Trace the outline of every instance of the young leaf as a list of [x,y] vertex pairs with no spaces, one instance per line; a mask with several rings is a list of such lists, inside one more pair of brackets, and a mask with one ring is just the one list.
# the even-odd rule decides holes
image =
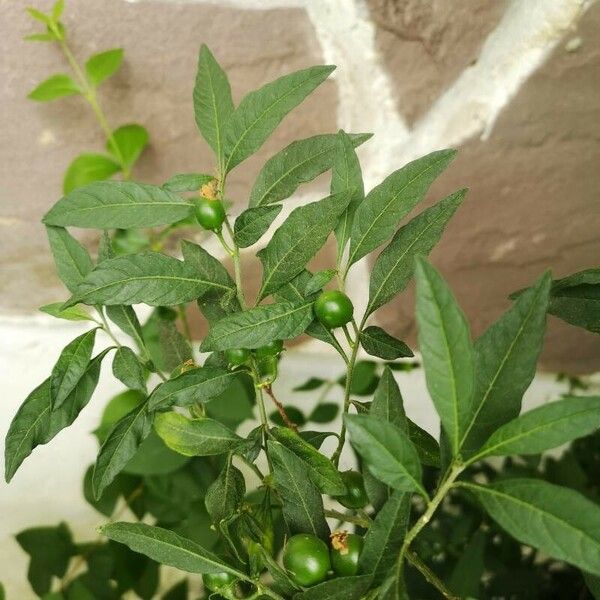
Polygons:
[[382,419],[394,425],[407,433],[408,429],[406,416],[404,408],[402,396],[398,385],[390,368],[386,366],[384,370],[375,393],[370,407],[369,414]]
[[426,493],[421,483],[421,467],[416,450],[405,432],[394,425],[378,417],[370,415],[346,415],[345,420],[351,439],[352,445],[364,460],[371,473],[377,478],[397,490],[406,491],[415,491],[427,497]]
[[81,94],[81,89],[71,77],[65,74],[57,74],[44,81],[28,94],[28,98],[35,101],[42,102],[50,101],[72,95]]
[[125,544],[134,551],[146,555],[158,563],[174,567],[181,570],[192,573],[216,573],[225,571],[243,579],[247,579],[245,575],[226,564],[221,559],[198,544],[169,530],[141,523],[131,523],[117,522],[102,526],[98,531],[113,541]]
[[193,94],[194,111],[197,127],[202,135],[214,152],[220,165],[222,164],[224,150],[225,130],[230,117],[234,110],[230,86],[227,76],[206,45],[203,44],[200,49],[196,79]]
[[534,377],[537,360],[542,346],[546,317],[550,284],[550,275],[546,273],[534,285],[517,299],[512,307],[475,342],[476,372],[477,376],[472,411],[462,438],[462,444],[467,453],[475,451],[497,427],[516,417],[520,413],[522,397]]
[[252,207],[247,209],[238,216],[234,224],[234,239],[239,247],[244,248],[251,246],[259,240],[267,231],[282,209],[282,205],[277,205]]
[[521,542],[539,549],[545,554],[574,565],[592,574],[600,575],[600,509],[596,504],[573,490],[539,480],[527,479],[508,479],[485,486],[463,483],[459,485],[472,492],[482,504],[491,517],[511,535]]
[[168,447],[186,456],[209,456],[227,453],[238,447],[245,441],[218,421],[209,418],[195,419],[190,419],[180,414],[173,412],[156,414],[154,425],[156,431]]
[[195,173],[187,173],[183,174],[178,174],[173,176],[166,182],[162,185],[163,189],[173,192],[188,192],[197,191],[204,185],[214,180],[214,177],[210,175]]
[[92,319],[88,312],[83,307],[75,306],[62,310],[63,302],[58,302],[45,305],[39,308],[39,310],[56,318],[72,321],[87,321]]
[[127,388],[137,390],[146,393],[146,386],[147,372],[134,352],[126,346],[122,346],[116,350],[112,365],[113,375],[124,384]]
[[36,9],[31,7],[24,8],[28,14],[33,18],[47,25],[52,25],[52,18],[44,13]]
[[387,360],[393,360],[403,357],[413,357],[414,355],[410,348],[402,341],[395,338],[386,332],[382,328],[375,326],[370,326],[361,331],[360,336],[361,345],[368,354]]
[[333,579],[314,586],[307,590],[295,596],[298,600],[361,600],[369,589],[371,585],[371,576],[359,575],[357,576],[351,576],[337,577]]
[[288,218],[275,232],[266,247],[257,253],[263,266],[263,278],[259,298],[263,298],[277,290],[304,270],[307,263],[325,243],[330,233],[348,204],[350,197],[349,192],[344,192],[294,209]]
[[77,189],[58,201],[44,217],[43,222],[48,225],[71,226],[84,228],[105,229],[117,228],[124,229],[145,228],[171,224],[190,216],[194,206],[180,196],[156,186],[125,181],[99,181]]
[[64,0],[57,0],[54,4],[52,10],[52,18],[55,22],[59,20],[64,10]]
[[308,475],[313,483],[317,486],[322,493],[334,496],[346,494],[346,487],[340,474],[332,462],[296,433],[290,429],[275,427],[270,432],[277,441],[290,450],[304,462],[307,470]]
[[51,383],[50,390],[52,402],[54,409],[58,409],[75,388],[81,378],[87,369],[90,361],[95,339],[96,329],[92,329],[77,337],[63,349],[59,358],[53,368],[50,380]]
[[61,227],[46,226],[46,230],[59,277],[70,291],[73,292],[93,268],[93,264],[87,251],[76,239],[71,236],[67,230]]
[[460,448],[460,442],[467,428],[472,404],[474,381],[474,356],[467,321],[451,292],[438,272],[424,258],[417,258],[416,275],[417,282],[416,303],[416,314],[419,331],[419,343],[424,363],[427,386],[444,428],[450,439],[453,455],[457,455]]
[[[333,134],[322,134],[293,142],[267,161],[258,176],[250,195],[249,206],[254,207],[276,203],[289,198],[301,184],[312,180],[332,167],[334,160],[337,136]],[[350,147],[358,146],[371,137],[368,133],[349,136]],[[332,194],[346,189],[335,189]]]
[[318,292],[334,278],[337,272],[336,269],[325,269],[314,274],[308,282],[303,293],[307,296],[309,296]]
[[201,346],[201,351],[222,350],[233,348],[257,348],[276,340],[286,340],[300,335],[313,320],[312,302],[282,302],[261,306],[245,311],[226,316],[212,326],[208,335],[204,340]]
[[375,262],[371,275],[369,289],[369,301],[366,314],[369,315],[395,297],[399,292],[403,291],[413,275],[416,255],[428,255],[440,238],[447,224],[463,201],[467,190],[460,190],[419,214],[396,232],[389,245],[384,249]]
[[77,188],[81,187],[95,181],[104,180],[109,178],[121,169],[120,165],[111,158],[101,154],[94,154],[84,153],[75,158],[68,167],[63,182],[63,193],[68,194]]
[[144,343],[141,326],[134,310],[131,306],[119,305],[105,307],[106,313],[109,319],[122,331],[133,339],[140,350],[144,348]]
[[90,84],[95,87],[114,74],[121,66],[123,58],[123,48],[117,48],[98,53],[91,56],[85,63],[85,70],[87,78]]
[[356,210],[352,228],[348,266],[350,266],[386,241],[394,233],[400,220],[409,213],[425,195],[433,181],[448,165],[456,154],[456,150],[442,150],[430,154],[416,160],[388,176],[384,181],[368,193]]
[[329,534],[329,528],[325,519],[321,495],[308,476],[308,470],[304,462],[292,452],[276,441],[267,441],[268,452],[272,462],[275,487],[279,493],[283,502],[283,514],[288,527],[292,533],[310,533],[325,540]]
[[242,473],[233,465],[231,460],[227,460],[223,469],[216,480],[212,483],[206,492],[205,501],[207,509],[214,523],[218,523],[222,520],[232,515],[240,506],[244,498],[246,491],[245,481]]
[[136,453],[141,444],[151,431],[152,423],[152,416],[148,411],[146,403],[141,403],[117,422],[112,429],[102,445],[95,464],[92,479],[94,494],[97,500],[101,497],[104,490],[114,479],[117,474],[122,470]]
[[128,124],[120,127],[113,131],[112,138],[109,138],[106,146],[108,151],[126,168],[130,168],[136,162],[148,143],[149,137],[148,132],[143,126],[136,124]]
[[224,173],[228,172],[252,154],[258,150],[285,116],[298,105],[317,87],[327,78],[335,67],[329,66],[316,66],[286,75],[246,95],[237,108],[230,116],[226,125],[224,146],[225,164]]
[[600,427],[600,397],[567,397],[558,401],[541,406],[525,413],[497,429],[477,453],[476,459],[493,456],[538,454],[546,450],[557,447],[574,439],[588,435]]

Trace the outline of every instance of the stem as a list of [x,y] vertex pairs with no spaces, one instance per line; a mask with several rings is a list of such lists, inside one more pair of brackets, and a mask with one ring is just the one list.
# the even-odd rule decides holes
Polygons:
[[246,303],[243,291],[242,284],[241,272],[240,253],[239,248],[235,242],[234,233],[227,218],[224,223],[233,244],[233,249],[232,257],[237,294],[238,300],[243,310],[246,308]]
[[262,386],[271,399],[275,405],[280,415],[286,426],[294,431],[297,431],[297,427],[289,418],[282,403],[279,401],[277,399],[273,392],[271,384],[266,386]]
[[104,311],[101,306],[97,306],[96,309],[101,319],[102,323],[101,327],[104,332],[109,336],[118,348],[122,348],[122,344],[118,340],[113,333],[109,324],[105,316]]
[[255,464],[247,459],[246,457],[241,454],[236,454],[237,457],[248,467],[253,471],[262,482],[264,482],[265,476]]
[[415,553],[410,550],[406,550],[406,559],[418,570],[419,570],[426,580],[428,582],[434,587],[446,598],[450,600],[458,600],[458,597],[452,593],[429,567],[429,566],[422,561]]
[[335,510],[329,509],[324,509],[325,516],[338,519],[342,523],[351,523],[366,528],[370,526],[370,521],[359,516],[355,516],[343,513]]

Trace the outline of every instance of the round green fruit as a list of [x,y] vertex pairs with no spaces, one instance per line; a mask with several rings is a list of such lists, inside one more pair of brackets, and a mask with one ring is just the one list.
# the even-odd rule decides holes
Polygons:
[[249,359],[250,355],[250,351],[246,349],[242,348],[236,349],[230,349],[225,351],[225,355],[226,359],[230,365],[238,366],[243,364]]
[[202,574],[202,580],[204,585],[209,591],[218,592],[230,587],[235,583],[236,579],[233,575],[227,572],[216,572],[218,573]]
[[368,503],[368,498],[365,490],[363,478],[361,474],[355,471],[350,470],[342,473],[341,476],[344,483],[346,485],[347,491],[345,495],[335,497],[338,502],[347,508],[358,509],[365,507]]
[[200,198],[196,203],[195,213],[197,221],[203,228],[208,230],[219,231],[226,217],[223,205],[219,200],[213,200],[205,198]]
[[349,297],[339,290],[323,291],[316,300],[314,306],[315,315],[322,324],[329,328],[335,328],[343,326],[352,320],[353,314],[353,305]]
[[263,358],[269,356],[278,356],[283,350],[283,341],[279,340],[275,340],[264,346],[260,347],[255,350],[255,355],[259,358]]
[[329,552],[326,544],[314,535],[308,534],[297,534],[289,539],[283,553],[283,565],[297,584],[305,587],[309,587],[320,583],[326,579],[327,574],[331,567]]
[[353,576],[357,574],[359,556],[362,551],[363,545],[363,538],[358,535],[342,532],[332,534],[331,539],[331,544],[332,548],[330,554],[332,567],[335,574],[342,577],[349,576]]

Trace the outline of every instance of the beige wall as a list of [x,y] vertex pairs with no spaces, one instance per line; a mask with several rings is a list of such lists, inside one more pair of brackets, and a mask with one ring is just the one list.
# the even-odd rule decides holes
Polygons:
[[[263,161],[291,140],[342,127],[354,131],[373,131],[376,135],[361,152],[368,187],[415,156],[447,145],[461,148],[460,156],[433,189],[428,202],[459,187],[470,186],[470,195],[433,257],[454,288],[478,334],[508,306],[507,295],[551,266],[556,277],[598,264],[600,255],[600,103],[600,5],[580,0],[232,0],[226,2],[184,1],[67,0],[66,21],[79,57],[116,45],[125,47],[125,64],[120,73],[101,88],[101,100],[114,127],[133,120],[148,127],[152,144],[139,163],[136,179],[159,183],[177,172],[212,169],[208,149],[196,132],[192,115],[191,94],[198,46],[207,42],[230,75],[236,100],[252,88],[291,70],[322,62],[338,63],[338,74],[285,121],[261,152],[233,173],[230,193],[236,201],[243,201]],[[0,140],[0,315],[30,314],[41,304],[65,297],[54,275],[40,217],[59,196],[62,172],[77,152],[100,150],[103,139],[88,109],[78,97],[40,105],[25,100],[26,93],[43,77],[67,69],[57,49],[39,44],[27,44],[20,39],[35,28],[23,11],[29,0],[0,0],[0,62],[2,133]],[[576,372],[600,370],[600,339],[551,319],[543,364],[548,369]],[[381,311],[378,318],[398,334],[414,340],[410,293]],[[365,294],[367,264],[357,268],[349,284],[356,299]],[[327,185],[325,178],[296,197],[295,203],[305,201]],[[255,253],[255,247],[247,253],[248,269]],[[95,241],[89,231],[83,236],[92,246]],[[51,2],[40,0],[36,5],[47,9]]]

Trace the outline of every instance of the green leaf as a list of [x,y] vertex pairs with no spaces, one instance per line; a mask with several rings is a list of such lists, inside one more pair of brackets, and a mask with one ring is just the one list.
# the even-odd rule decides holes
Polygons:
[[238,376],[237,373],[220,368],[202,367],[190,370],[158,386],[152,393],[148,401],[150,410],[164,409],[174,405],[185,407],[198,403],[205,403],[226,390]]
[[96,329],[92,329],[77,337],[63,349],[56,364],[54,365],[50,379],[50,390],[51,398],[54,409],[59,408],[75,388],[82,377],[88,368],[95,341]]
[[63,193],[68,194],[77,188],[84,186],[92,182],[107,179],[116,173],[121,169],[120,165],[111,158],[101,154],[94,154],[86,153],[80,155],[73,160],[66,171],[63,183]]
[[36,9],[31,7],[24,8],[28,14],[33,18],[47,25],[52,25],[52,18],[44,13]]
[[281,497],[283,504],[283,514],[288,527],[292,533],[311,533],[322,539],[327,539],[329,532],[329,528],[325,519],[322,500],[320,493],[309,477],[307,465],[291,451],[278,442],[269,440],[267,443],[269,455],[273,465],[273,472],[275,487]]
[[503,456],[519,454],[537,454],[592,433],[600,427],[600,397],[567,397],[558,401],[541,406],[525,413],[497,429],[476,454],[477,460],[489,456]]
[[305,391],[311,391],[317,389],[325,384],[326,380],[320,378],[312,377],[306,381],[302,384],[295,387],[292,391],[296,392]]
[[138,124],[128,124],[120,127],[113,131],[112,138],[109,138],[106,145],[107,149],[125,168],[130,168],[136,162],[143,151],[148,144],[149,138],[148,131],[142,126]]
[[372,575],[374,585],[381,583],[392,569],[396,562],[406,534],[410,513],[410,495],[396,490],[378,513],[365,536],[363,550],[359,558],[358,569],[359,573]]
[[365,594],[371,586],[371,576],[360,575],[359,576],[337,577],[333,579],[314,586],[307,590],[294,595],[294,600],[360,600],[365,597]]
[[224,137],[225,174],[259,149],[283,118],[327,78],[335,67],[329,66],[316,66],[286,75],[250,93],[244,97],[237,108],[230,116],[226,125]]
[[453,455],[458,454],[462,437],[466,431],[471,413],[474,383],[474,356],[467,321],[451,292],[438,272],[425,259],[418,257],[416,269],[417,288],[416,297],[416,313],[419,332],[419,344],[424,364],[427,386],[444,428],[450,439]]
[[346,487],[339,472],[332,462],[296,433],[289,428],[276,428],[271,429],[271,433],[275,439],[301,459],[305,464],[309,478],[319,489],[321,493],[333,496],[346,494]]
[[380,418],[394,425],[407,433],[408,429],[406,416],[404,408],[402,396],[398,385],[390,368],[386,366],[384,370],[375,393],[370,407],[369,414]]
[[343,211],[347,206],[351,196],[345,192],[294,209],[287,219],[275,232],[266,247],[260,250],[257,254],[263,266],[263,279],[259,293],[260,300],[277,290],[304,270],[307,264],[325,243]]
[[136,354],[129,348],[125,346],[121,346],[117,350],[114,357],[112,367],[113,375],[124,384],[127,388],[146,392],[146,387],[147,371],[140,362]]
[[269,206],[259,206],[248,208],[238,216],[234,224],[234,239],[239,247],[244,248],[251,246],[259,240],[267,231],[275,219],[281,211],[282,204]]
[[180,196],[156,186],[128,181],[99,181],[77,189],[59,200],[44,217],[43,222],[48,225],[71,226],[84,228],[105,229],[117,228],[124,229],[145,228],[171,224],[190,216],[194,206]]
[[93,264],[87,250],[76,239],[71,236],[67,230],[61,227],[46,226],[46,230],[59,277],[68,289],[73,292],[85,277],[93,269]]
[[123,469],[124,473],[143,476],[166,475],[176,471],[188,463],[190,459],[169,449],[154,431],[151,431],[141,444],[136,453],[129,461]]
[[127,464],[137,451],[140,445],[150,432],[152,425],[152,415],[148,412],[146,403],[141,403],[116,423],[102,445],[95,464],[92,480],[95,498],[100,499],[105,488],[112,482],[115,477]]
[[111,516],[115,508],[121,494],[120,482],[117,480],[105,489],[102,497],[98,500],[95,499],[93,492],[92,478],[93,472],[93,464],[85,472],[83,483],[83,494],[86,501],[96,510],[107,517]]
[[55,34],[51,33],[46,33],[44,34],[31,34],[23,37],[23,40],[27,41],[44,42],[50,42],[55,41],[58,39]]
[[328,283],[335,277],[337,273],[337,269],[326,269],[318,272],[312,275],[311,279],[307,283],[304,292],[305,296],[309,296],[318,292]]
[[52,18],[55,22],[59,20],[64,10],[64,0],[57,0],[54,4],[52,10]]
[[45,305],[39,308],[39,310],[56,318],[72,321],[84,321],[93,320],[87,311],[83,307],[77,306],[73,306],[63,310],[62,307],[64,303],[62,302],[58,302]]
[[[378,382],[377,370],[378,366],[377,362],[366,360],[361,360],[356,363],[353,370],[350,390],[351,394],[359,395],[363,396],[368,395],[370,396],[376,389]],[[339,381],[340,385],[345,386],[346,377],[342,377]]]
[[329,423],[337,417],[340,408],[338,404],[334,403],[319,403],[312,411],[308,417],[308,420],[315,423]]
[[143,303],[154,306],[183,304],[196,299],[210,291],[225,292],[231,290],[228,286],[211,281],[197,267],[193,262],[185,262],[157,252],[148,251],[137,254],[120,256],[105,261],[96,266],[77,287],[72,298],[68,301],[67,306],[81,302],[85,304],[124,305]]
[[329,437],[337,435],[331,432],[315,431],[301,431],[299,433],[300,437],[316,448],[319,449],[324,441]]
[[156,414],[154,425],[156,431],[168,447],[186,456],[209,456],[227,453],[239,447],[245,441],[220,422],[209,418],[195,419],[190,419],[178,413],[172,412]]
[[213,521],[217,523],[233,514],[240,506],[244,498],[246,490],[245,482],[243,474],[233,465],[231,460],[227,460],[223,469],[216,480],[213,482],[206,492],[205,501],[207,509]]
[[236,285],[227,270],[220,261],[214,257],[202,247],[186,240],[182,240],[181,244],[184,261],[197,275],[201,276],[211,283],[215,294],[219,296],[225,294],[234,297],[236,292]]
[[90,84],[95,87],[114,74],[121,66],[123,58],[123,48],[117,48],[98,53],[91,56],[85,63],[85,73]]
[[183,174],[178,174],[173,176],[166,182],[162,185],[163,189],[173,192],[178,192],[197,191],[204,185],[214,180],[214,177],[210,175],[195,173],[187,173]]
[[197,72],[193,94],[194,111],[197,127],[202,135],[214,152],[220,165],[222,165],[224,152],[226,126],[234,110],[230,85],[226,74],[217,62],[207,46],[203,44],[200,48]]
[[284,340],[296,337],[304,331],[313,319],[312,308],[312,302],[305,301],[300,303],[282,302],[257,307],[252,309],[226,316],[212,326],[208,335],[204,340],[201,346],[201,351],[222,350],[239,347],[253,349],[267,344],[275,340]]
[[35,101],[42,102],[50,101],[72,95],[77,95],[82,93],[81,89],[71,77],[65,74],[57,74],[44,81],[28,94],[28,98]]
[[139,349],[143,349],[144,344],[141,326],[134,310],[131,306],[119,305],[105,307],[106,313],[109,319],[116,325],[126,334],[132,338],[136,343]]
[[370,326],[361,331],[360,336],[361,345],[368,354],[387,360],[393,360],[403,357],[413,357],[414,355],[410,348],[402,341],[395,338],[386,332],[382,328],[375,326]]
[[463,483],[459,485],[472,492],[482,504],[491,517],[512,536],[522,543],[530,545],[559,560],[563,560],[595,575],[600,575],[600,509],[598,505],[573,490],[539,480],[527,479],[508,479],[485,486]]
[[369,470],[376,478],[397,490],[406,491],[415,491],[427,498],[427,494],[421,483],[421,467],[417,452],[409,438],[401,429],[377,416],[369,415],[346,415],[345,420],[351,439],[352,445],[364,460]]
[[118,522],[105,525],[99,529],[100,533],[117,542],[125,544],[134,551],[145,555],[161,564],[171,566],[186,572],[203,574],[208,573],[216,573],[225,571],[243,579],[247,579],[245,575],[226,564],[219,558],[198,544],[188,539],[184,538],[169,530],[140,523],[128,523]]
[[461,598],[479,598],[481,593],[480,590],[480,582],[485,570],[485,564],[484,560],[486,547],[486,534],[479,529],[471,538],[464,549],[453,569],[448,582],[451,590]]
[[461,190],[449,196],[430,208],[422,212],[397,231],[390,243],[382,252],[375,262],[371,275],[369,289],[369,301],[366,314],[369,315],[395,297],[399,292],[403,291],[413,275],[415,266],[415,255],[428,255],[440,238],[446,226],[464,199],[467,190]]
[[424,465],[440,468],[441,463],[440,452],[440,448],[438,442],[426,431],[411,420],[407,419],[408,434],[411,441],[415,445],[420,462]]
[[596,600],[600,599],[600,576],[595,576],[588,573],[582,573],[586,586],[593,597]]
[[[301,184],[312,180],[333,166],[337,140],[337,134],[323,134],[293,142],[269,159],[265,164],[258,176],[250,195],[249,206],[254,207],[276,203],[289,198]],[[368,133],[349,136],[350,147],[358,146],[371,137]],[[347,189],[333,191],[332,194]]]
[[467,453],[475,452],[497,427],[516,417],[520,411],[523,394],[529,386],[535,374],[536,365],[543,341],[550,283],[550,276],[547,272],[537,281],[535,285],[520,296],[509,310],[485,332],[475,343],[476,376],[476,384],[471,414],[462,438],[462,443]]
[[370,191],[357,208],[352,228],[348,261],[348,267],[381,245],[393,234],[402,218],[407,215],[424,196],[435,179],[447,166],[456,154],[456,150],[442,150],[430,154],[412,162],[388,176],[383,182]]

